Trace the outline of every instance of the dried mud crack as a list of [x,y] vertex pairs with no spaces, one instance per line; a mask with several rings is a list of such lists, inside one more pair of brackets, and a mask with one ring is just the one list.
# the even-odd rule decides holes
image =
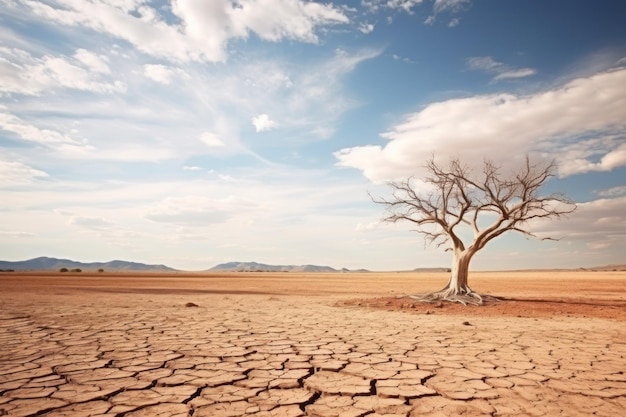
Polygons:
[[377,309],[431,315],[437,314],[467,316],[480,316],[489,317],[496,316],[546,318],[568,317],[608,319],[622,321],[626,321],[626,300],[623,298],[608,300],[554,298],[550,299],[499,297],[497,302],[487,302],[482,305],[463,305],[443,301],[428,302],[417,300],[409,296],[397,296],[395,297],[384,297],[349,299],[338,302],[336,306]]
[[623,415],[626,409],[625,332],[615,319],[569,317],[565,314],[524,318],[518,313],[495,315],[469,313],[470,321],[445,307],[425,306],[436,313],[424,314],[415,307],[389,308],[389,298],[341,302],[328,298],[209,294],[198,300],[198,308],[185,308],[184,298],[124,293],[106,299],[96,292],[91,298],[67,296],[60,300],[47,297],[0,298],[0,416],[82,416],[105,417],[178,416],[332,417],[337,416],[411,416],[427,415],[504,416],[531,415],[567,416],[582,415],[610,416]]

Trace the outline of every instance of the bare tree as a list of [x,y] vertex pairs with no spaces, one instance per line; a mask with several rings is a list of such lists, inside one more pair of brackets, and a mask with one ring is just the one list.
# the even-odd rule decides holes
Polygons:
[[[448,284],[442,290],[414,298],[425,301],[445,300],[467,304],[482,304],[485,297],[473,291],[468,284],[469,267],[473,256],[489,242],[506,232],[511,231],[538,238],[526,228],[530,220],[558,218],[575,210],[575,204],[562,194],[539,196],[539,190],[554,173],[556,166],[554,161],[547,163],[533,163],[527,155],[521,169],[503,176],[501,168],[492,161],[485,160],[480,173],[462,164],[458,158],[451,159],[447,167],[436,163],[434,157],[427,161],[426,168],[428,173],[423,182],[427,191],[417,190],[413,178],[389,184],[394,194],[388,199],[372,199],[388,208],[383,221],[394,223],[407,221],[416,226],[416,231],[424,235],[427,244],[434,244],[438,247],[445,246],[453,252],[453,263]],[[461,235],[464,226],[474,234],[470,243],[464,243]]]

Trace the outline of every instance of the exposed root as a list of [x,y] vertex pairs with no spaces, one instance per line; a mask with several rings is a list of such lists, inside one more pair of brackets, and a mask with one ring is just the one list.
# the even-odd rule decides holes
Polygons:
[[445,288],[439,291],[422,295],[411,295],[409,297],[415,300],[423,302],[430,302],[445,301],[457,303],[464,305],[482,305],[488,302],[495,302],[500,301],[497,297],[486,295],[482,295],[475,292],[468,287],[465,287],[461,289]]

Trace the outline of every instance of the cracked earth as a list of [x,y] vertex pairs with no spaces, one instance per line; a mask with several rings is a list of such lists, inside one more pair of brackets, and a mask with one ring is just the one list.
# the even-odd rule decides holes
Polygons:
[[[353,417],[364,416],[618,416],[626,413],[626,331],[621,320],[567,317],[542,318],[471,316],[468,321],[458,315],[424,314],[340,306],[336,302],[347,297],[346,293],[304,295],[305,290],[285,291],[286,281],[275,292],[261,281],[205,290],[201,280],[189,286],[166,283],[127,285],[124,291],[111,287],[88,288],[80,281],[50,284],[54,277],[0,277],[0,416],[55,416],[131,417],[148,416],[285,416]],[[375,287],[375,281],[363,284]]]

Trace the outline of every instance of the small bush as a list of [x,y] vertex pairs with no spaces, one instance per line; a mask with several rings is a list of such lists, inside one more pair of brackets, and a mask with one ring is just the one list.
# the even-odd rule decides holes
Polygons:
[[79,273],[83,271],[79,268],[74,268],[76,269],[73,269],[69,272]]
[[105,269],[102,268],[98,269],[99,274],[100,273],[103,273],[105,271],[103,270]]
[[69,268],[62,267],[64,268],[60,268],[59,272],[63,272],[62,273],[70,271],[67,269]]

